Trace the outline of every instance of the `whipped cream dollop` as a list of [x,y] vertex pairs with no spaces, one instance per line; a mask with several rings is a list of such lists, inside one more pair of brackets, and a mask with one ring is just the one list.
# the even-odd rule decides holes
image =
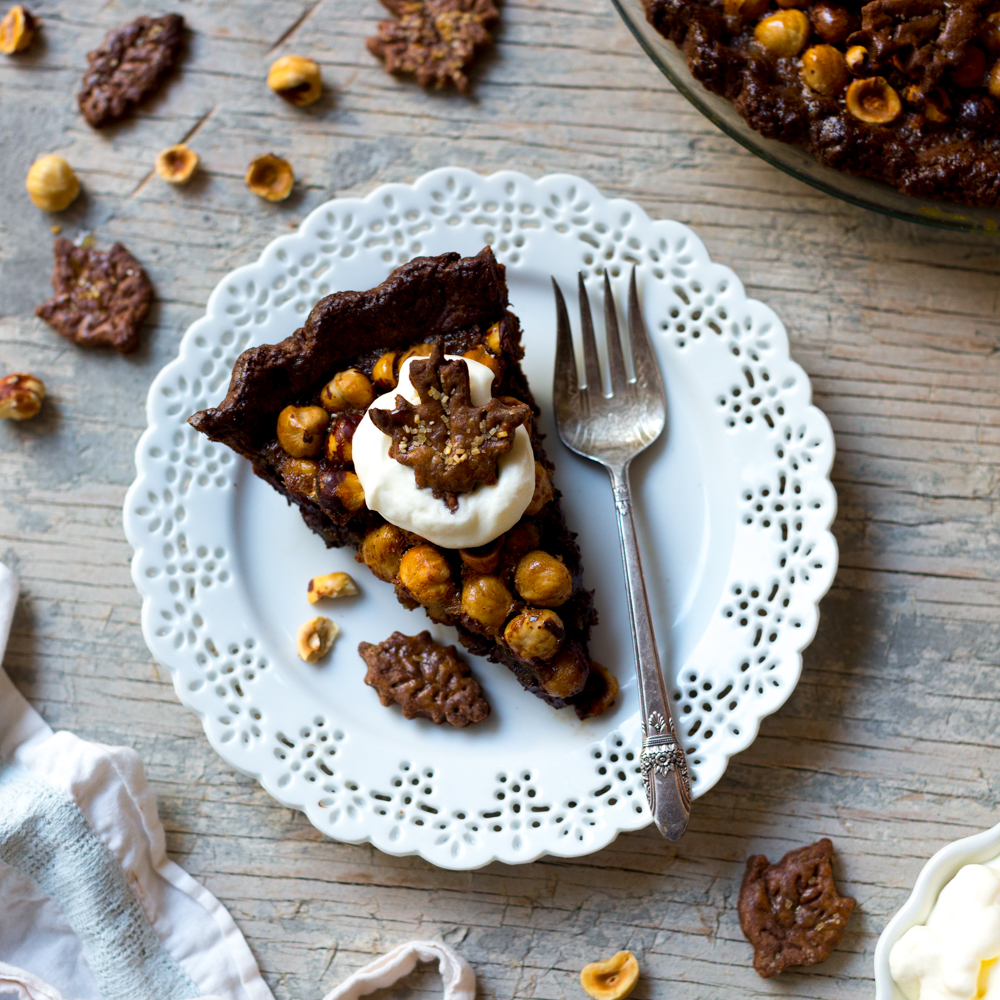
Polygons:
[[965,865],[942,890],[925,924],[913,927],[903,934],[890,951],[889,961],[891,974],[908,1000],[1000,1000],[1000,901],[1000,858],[985,864]]
[[[481,484],[473,492],[458,495],[458,510],[453,514],[442,499],[436,499],[431,490],[417,488],[413,469],[390,457],[391,438],[375,427],[367,411],[354,433],[352,447],[355,470],[363,487],[367,506],[398,527],[417,534],[444,548],[470,548],[486,544],[515,525],[531,501],[535,482],[534,456],[527,430],[523,425],[516,427],[513,448],[498,459],[498,481],[492,485]],[[494,375],[489,367],[473,360],[446,354],[446,359],[464,361],[469,370],[471,402],[476,407],[489,403]],[[401,367],[397,387],[374,400],[370,407],[393,409],[398,394],[414,404],[420,399],[410,379],[410,366],[416,358],[410,358]]]

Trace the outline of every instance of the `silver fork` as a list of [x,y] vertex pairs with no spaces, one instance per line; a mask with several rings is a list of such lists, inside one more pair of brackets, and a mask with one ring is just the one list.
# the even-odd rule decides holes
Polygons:
[[582,274],[578,278],[586,386],[580,387],[569,319],[562,292],[553,277],[557,315],[557,342],[554,381],[555,412],[560,439],[575,453],[604,465],[610,474],[617,513],[633,639],[643,733],[640,768],[650,810],[658,830],[669,840],[679,840],[688,826],[691,802],[690,783],[685,755],[676,738],[656,644],[635,529],[628,472],[631,460],[656,440],[666,424],[666,398],[661,376],[640,310],[634,267],[629,288],[628,322],[635,379],[627,378],[613,292],[605,272],[604,304],[611,396],[604,396],[590,306]]

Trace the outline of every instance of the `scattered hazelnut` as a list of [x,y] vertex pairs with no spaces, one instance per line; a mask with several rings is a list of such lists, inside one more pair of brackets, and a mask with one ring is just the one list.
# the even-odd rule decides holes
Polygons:
[[330,462],[349,463],[353,461],[353,437],[361,418],[361,414],[346,414],[335,418],[326,441],[326,457]]
[[484,340],[485,346],[494,354],[499,357],[501,354],[501,345],[500,324],[499,321],[491,325]]
[[301,659],[310,663],[318,661],[329,653],[340,631],[339,627],[332,621],[325,617],[319,616],[308,621],[299,628],[297,635],[297,652]]
[[400,583],[420,604],[427,606],[444,604],[453,595],[453,585],[450,566],[441,552],[429,543],[412,547],[406,551],[401,560],[398,573]]
[[595,1000],[622,1000],[633,991],[639,976],[639,966],[634,954],[629,951],[620,951],[611,958],[603,961],[587,964],[580,973],[580,983],[585,992]]
[[527,608],[508,623],[504,631],[504,639],[516,656],[526,660],[536,659],[546,661],[552,659],[560,648],[565,637],[565,630],[562,620],[555,612],[545,609]]
[[377,578],[386,582],[392,582],[398,573],[402,557],[409,545],[408,539],[402,530],[390,524],[385,524],[371,531],[364,538],[360,552],[360,560],[365,563]]
[[1000,60],[991,68],[987,78],[987,89],[991,96],[995,98],[1000,98]]
[[591,660],[590,667],[591,674],[599,674],[605,682],[605,690],[601,697],[590,702],[584,716],[586,718],[599,716],[611,706],[614,702],[619,690],[619,685],[614,675],[599,663]]
[[802,11],[795,9],[780,11],[765,17],[757,23],[754,33],[755,40],[768,54],[776,58],[797,56],[806,44],[811,28],[808,18]]
[[322,84],[319,66],[313,60],[300,56],[290,55],[279,58],[271,65],[267,79],[267,84],[274,92],[296,106],[308,106],[320,98],[322,90]]
[[860,121],[872,124],[889,124],[897,118],[902,110],[902,103],[898,94],[883,77],[878,76],[853,81],[847,88],[846,103],[849,112]]
[[500,551],[505,536],[501,536],[484,545],[468,549],[460,549],[459,554],[463,563],[476,573],[490,573],[498,566]]
[[463,357],[470,359],[486,366],[492,371],[495,379],[498,380],[502,374],[502,369],[500,361],[496,358],[482,345],[477,345],[463,354]]
[[570,572],[561,561],[543,550],[534,550],[523,556],[518,562],[515,573],[515,586],[520,596],[530,603],[544,607],[559,607],[572,597],[573,581]]
[[70,205],[80,192],[80,184],[68,162],[60,156],[51,154],[43,156],[36,160],[29,170],[26,181],[26,187],[33,204],[46,211],[55,212],[61,211]]
[[315,577],[310,580],[307,592],[307,598],[312,605],[324,598],[335,598],[357,596],[359,592],[357,585],[349,574],[341,572],[334,573]]
[[318,406],[306,406],[302,407],[289,405],[280,412],[277,423],[277,439],[282,449],[293,458],[312,458],[319,454],[323,447],[324,435],[329,419],[328,411]]
[[539,513],[554,497],[554,492],[548,472],[541,463],[535,460],[535,488],[530,502],[525,510],[525,514],[533,516]]
[[46,393],[45,385],[38,379],[30,374],[16,373],[0,379],[0,419],[9,419],[21,421],[35,417],[39,412]]
[[27,49],[32,43],[38,23],[37,18],[21,5],[14,5],[0,22],[0,53],[11,55]]
[[463,587],[461,598],[462,611],[471,618],[487,629],[496,632],[502,627],[514,602],[509,590],[496,575],[482,575],[467,579]]
[[156,173],[164,180],[172,184],[179,185],[185,184],[191,178],[198,167],[200,161],[198,155],[184,144],[177,144],[161,151],[157,156],[155,162]]
[[851,73],[857,76],[864,76],[871,72],[871,68],[868,51],[864,46],[856,45],[848,48],[845,54],[845,61]]
[[827,43],[834,44],[844,42],[856,27],[856,19],[846,8],[829,2],[820,2],[813,7],[810,13],[810,17],[816,33]]
[[317,462],[310,459],[298,459],[288,458],[281,463],[279,471],[284,484],[293,492],[300,493],[313,499],[317,498],[317,476],[319,469]]
[[318,501],[336,523],[345,524],[364,504],[365,498],[364,489],[358,476],[352,471],[334,468],[325,468],[321,471],[318,481]]
[[586,685],[589,669],[585,658],[577,649],[562,649],[540,673],[539,684],[548,695],[565,700],[581,692]]
[[390,390],[396,386],[397,380],[394,364],[398,353],[394,351],[387,351],[380,356],[373,366],[372,380],[376,386],[384,391]]
[[983,82],[983,77],[986,70],[986,57],[982,50],[973,45],[968,45],[962,63],[950,72],[950,78],[953,83],[962,88],[971,89],[981,86]]
[[844,55],[832,45],[824,44],[811,47],[803,53],[801,72],[803,80],[812,91],[824,95],[831,96],[839,92],[847,83],[848,71]]
[[320,396],[321,406],[331,412],[353,409],[365,410],[376,397],[371,381],[363,374],[355,369],[349,369],[338,373],[334,377],[322,390]]
[[291,193],[295,178],[291,165],[285,160],[272,154],[266,154],[254,159],[248,167],[245,176],[245,183],[251,192],[269,201],[280,201],[286,199]]

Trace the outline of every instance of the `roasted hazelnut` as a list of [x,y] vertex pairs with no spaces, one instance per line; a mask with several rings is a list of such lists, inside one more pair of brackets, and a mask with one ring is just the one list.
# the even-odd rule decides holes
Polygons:
[[80,184],[68,162],[60,156],[49,154],[41,157],[33,163],[27,175],[26,186],[30,198],[37,207],[50,212],[62,211],[72,203],[80,192]]
[[315,61],[301,56],[290,55],[279,58],[271,65],[267,79],[267,84],[275,93],[296,106],[306,106],[318,100],[322,92],[322,84],[319,66]]
[[498,380],[502,374],[502,367],[500,361],[496,358],[482,345],[477,345],[464,354],[463,357],[473,360],[488,367],[493,373],[495,380]]
[[329,653],[340,631],[338,626],[328,618],[320,616],[307,621],[299,629],[297,635],[297,651],[300,658],[307,662],[315,662]]
[[540,537],[538,528],[531,522],[522,520],[505,534],[502,555],[506,562],[514,563],[525,553],[538,547]]
[[449,564],[441,552],[430,544],[421,544],[408,549],[402,557],[399,568],[398,577],[401,584],[423,606],[443,605],[453,596],[454,588]]
[[342,572],[335,572],[330,574],[315,577],[310,580],[307,591],[307,600],[314,605],[324,598],[338,599],[336,598],[357,596],[359,592],[357,585],[349,574]]
[[46,388],[42,381],[29,374],[23,373],[15,373],[0,379],[0,419],[9,419],[21,421],[33,418],[38,414],[46,394]]
[[986,16],[982,24],[980,31],[980,38],[984,45],[992,52],[1000,52],[1000,11],[995,11]]
[[502,352],[500,325],[499,321],[491,325],[483,342],[491,352],[499,358]]
[[983,51],[974,45],[968,45],[966,49],[962,63],[951,71],[950,78],[955,85],[967,89],[971,89],[981,86],[986,69],[986,57]]
[[353,471],[335,468],[325,467],[320,471],[317,483],[318,501],[331,518],[338,524],[345,524],[364,504],[365,496],[363,487],[359,478]]
[[322,390],[320,396],[320,403],[327,411],[336,412],[351,409],[366,409],[376,397],[371,381],[363,374],[355,369],[348,369],[337,373],[334,377]]
[[329,420],[329,415],[321,406],[300,406],[289,405],[280,412],[277,423],[277,439],[282,449],[293,458],[312,458],[319,454],[323,447],[324,434]]
[[724,0],[723,8],[726,16],[732,20],[749,22],[757,19],[767,10],[770,0]]
[[810,12],[810,17],[814,30],[826,43],[835,44],[844,42],[855,29],[856,25],[856,19],[847,9],[833,3],[821,2],[813,6]]
[[498,631],[503,625],[514,602],[509,590],[496,575],[482,575],[469,578],[465,581],[461,596],[461,607],[463,612],[484,627],[492,631]]
[[619,685],[613,674],[597,662],[591,661],[590,666],[591,684],[597,675],[604,683],[604,689],[600,696],[593,699],[582,714],[582,718],[598,717],[612,705],[619,691]]
[[540,673],[539,682],[543,690],[552,697],[565,700],[579,694],[585,687],[589,673],[589,665],[581,652],[574,649],[563,649],[552,659]]
[[398,382],[395,367],[395,361],[398,355],[396,351],[387,351],[380,356],[373,366],[372,380],[377,388],[387,391],[395,387]]
[[401,559],[410,544],[404,532],[392,524],[384,524],[366,534],[361,547],[360,558],[376,577],[386,582],[392,582],[399,571]]
[[801,74],[804,82],[814,92],[829,96],[836,94],[847,84],[848,71],[844,56],[840,51],[831,45],[824,44],[808,48],[802,56]]
[[539,513],[554,497],[554,492],[548,472],[541,463],[535,460],[535,486],[531,500],[525,510],[525,514],[533,516]]
[[639,978],[639,966],[634,954],[629,951],[620,951],[610,959],[586,965],[581,972],[580,977],[581,986],[588,995],[596,1000],[621,1000],[631,994]]
[[851,82],[847,89],[846,104],[849,112],[860,121],[872,124],[889,124],[897,118],[902,110],[902,103],[898,94],[883,77],[872,77]]
[[0,53],[7,55],[12,55],[28,48],[33,40],[38,21],[23,5],[14,5],[0,22]]
[[531,603],[543,607],[559,607],[572,596],[573,588],[572,576],[562,561],[541,550],[534,550],[523,556],[518,562],[515,573],[515,586],[522,598]]
[[987,78],[987,87],[989,94],[995,98],[1000,98],[1000,61],[997,61],[991,69]]
[[504,631],[504,639],[516,656],[526,660],[539,660],[546,661],[552,659],[561,647],[565,637],[565,629],[561,618],[553,611],[544,609],[527,608],[508,623]]
[[347,414],[336,417],[333,422],[326,440],[326,457],[331,462],[348,463],[353,460],[353,437],[359,423],[362,418],[360,414]]
[[155,162],[156,173],[164,180],[172,184],[179,185],[185,184],[192,177],[200,162],[198,155],[183,143],[163,149],[157,156]]
[[398,369],[402,367],[405,362],[414,357],[427,357],[431,352],[433,345],[429,343],[423,343],[411,347],[405,351],[399,359]]
[[859,44],[848,48],[845,54],[845,61],[850,72],[856,76],[865,76],[871,72],[871,68],[869,56],[867,49]]
[[754,31],[754,38],[767,54],[776,58],[797,56],[803,49],[808,39],[811,26],[807,17],[801,10],[791,9],[777,12],[761,19],[757,24]]
[[460,549],[459,554],[462,561],[472,571],[478,573],[491,573],[498,565],[501,548],[506,537],[502,535],[495,539],[481,546],[469,549]]
[[281,463],[279,471],[284,484],[293,492],[302,494],[313,499],[317,498],[317,476],[319,469],[318,464],[310,459],[298,459],[288,458]]
[[266,154],[254,159],[247,168],[245,175],[245,183],[251,192],[267,200],[275,202],[285,200],[290,194],[294,184],[294,172],[289,162],[272,154]]

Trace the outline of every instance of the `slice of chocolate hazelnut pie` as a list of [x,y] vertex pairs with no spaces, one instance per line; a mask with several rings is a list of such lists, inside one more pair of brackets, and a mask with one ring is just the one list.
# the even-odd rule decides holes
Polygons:
[[219,406],[193,415],[192,426],[252,461],[255,473],[298,506],[307,525],[331,546],[352,545],[375,576],[393,585],[399,601],[410,610],[422,605],[433,621],[454,626],[467,650],[509,667],[524,687],[558,709],[571,704],[582,719],[602,713],[615,699],[618,684],[609,672],[588,658],[588,637],[596,618],[591,591],[584,589],[579,550],[565,520],[535,419],[539,412],[519,363],[523,353],[519,320],[509,311],[504,271],[488,247],[473,258],[454,253],[412,260],[370,291],[335,293],[318,302],[302,327],[281,343],[249,349],[238,358],[227,395]]

